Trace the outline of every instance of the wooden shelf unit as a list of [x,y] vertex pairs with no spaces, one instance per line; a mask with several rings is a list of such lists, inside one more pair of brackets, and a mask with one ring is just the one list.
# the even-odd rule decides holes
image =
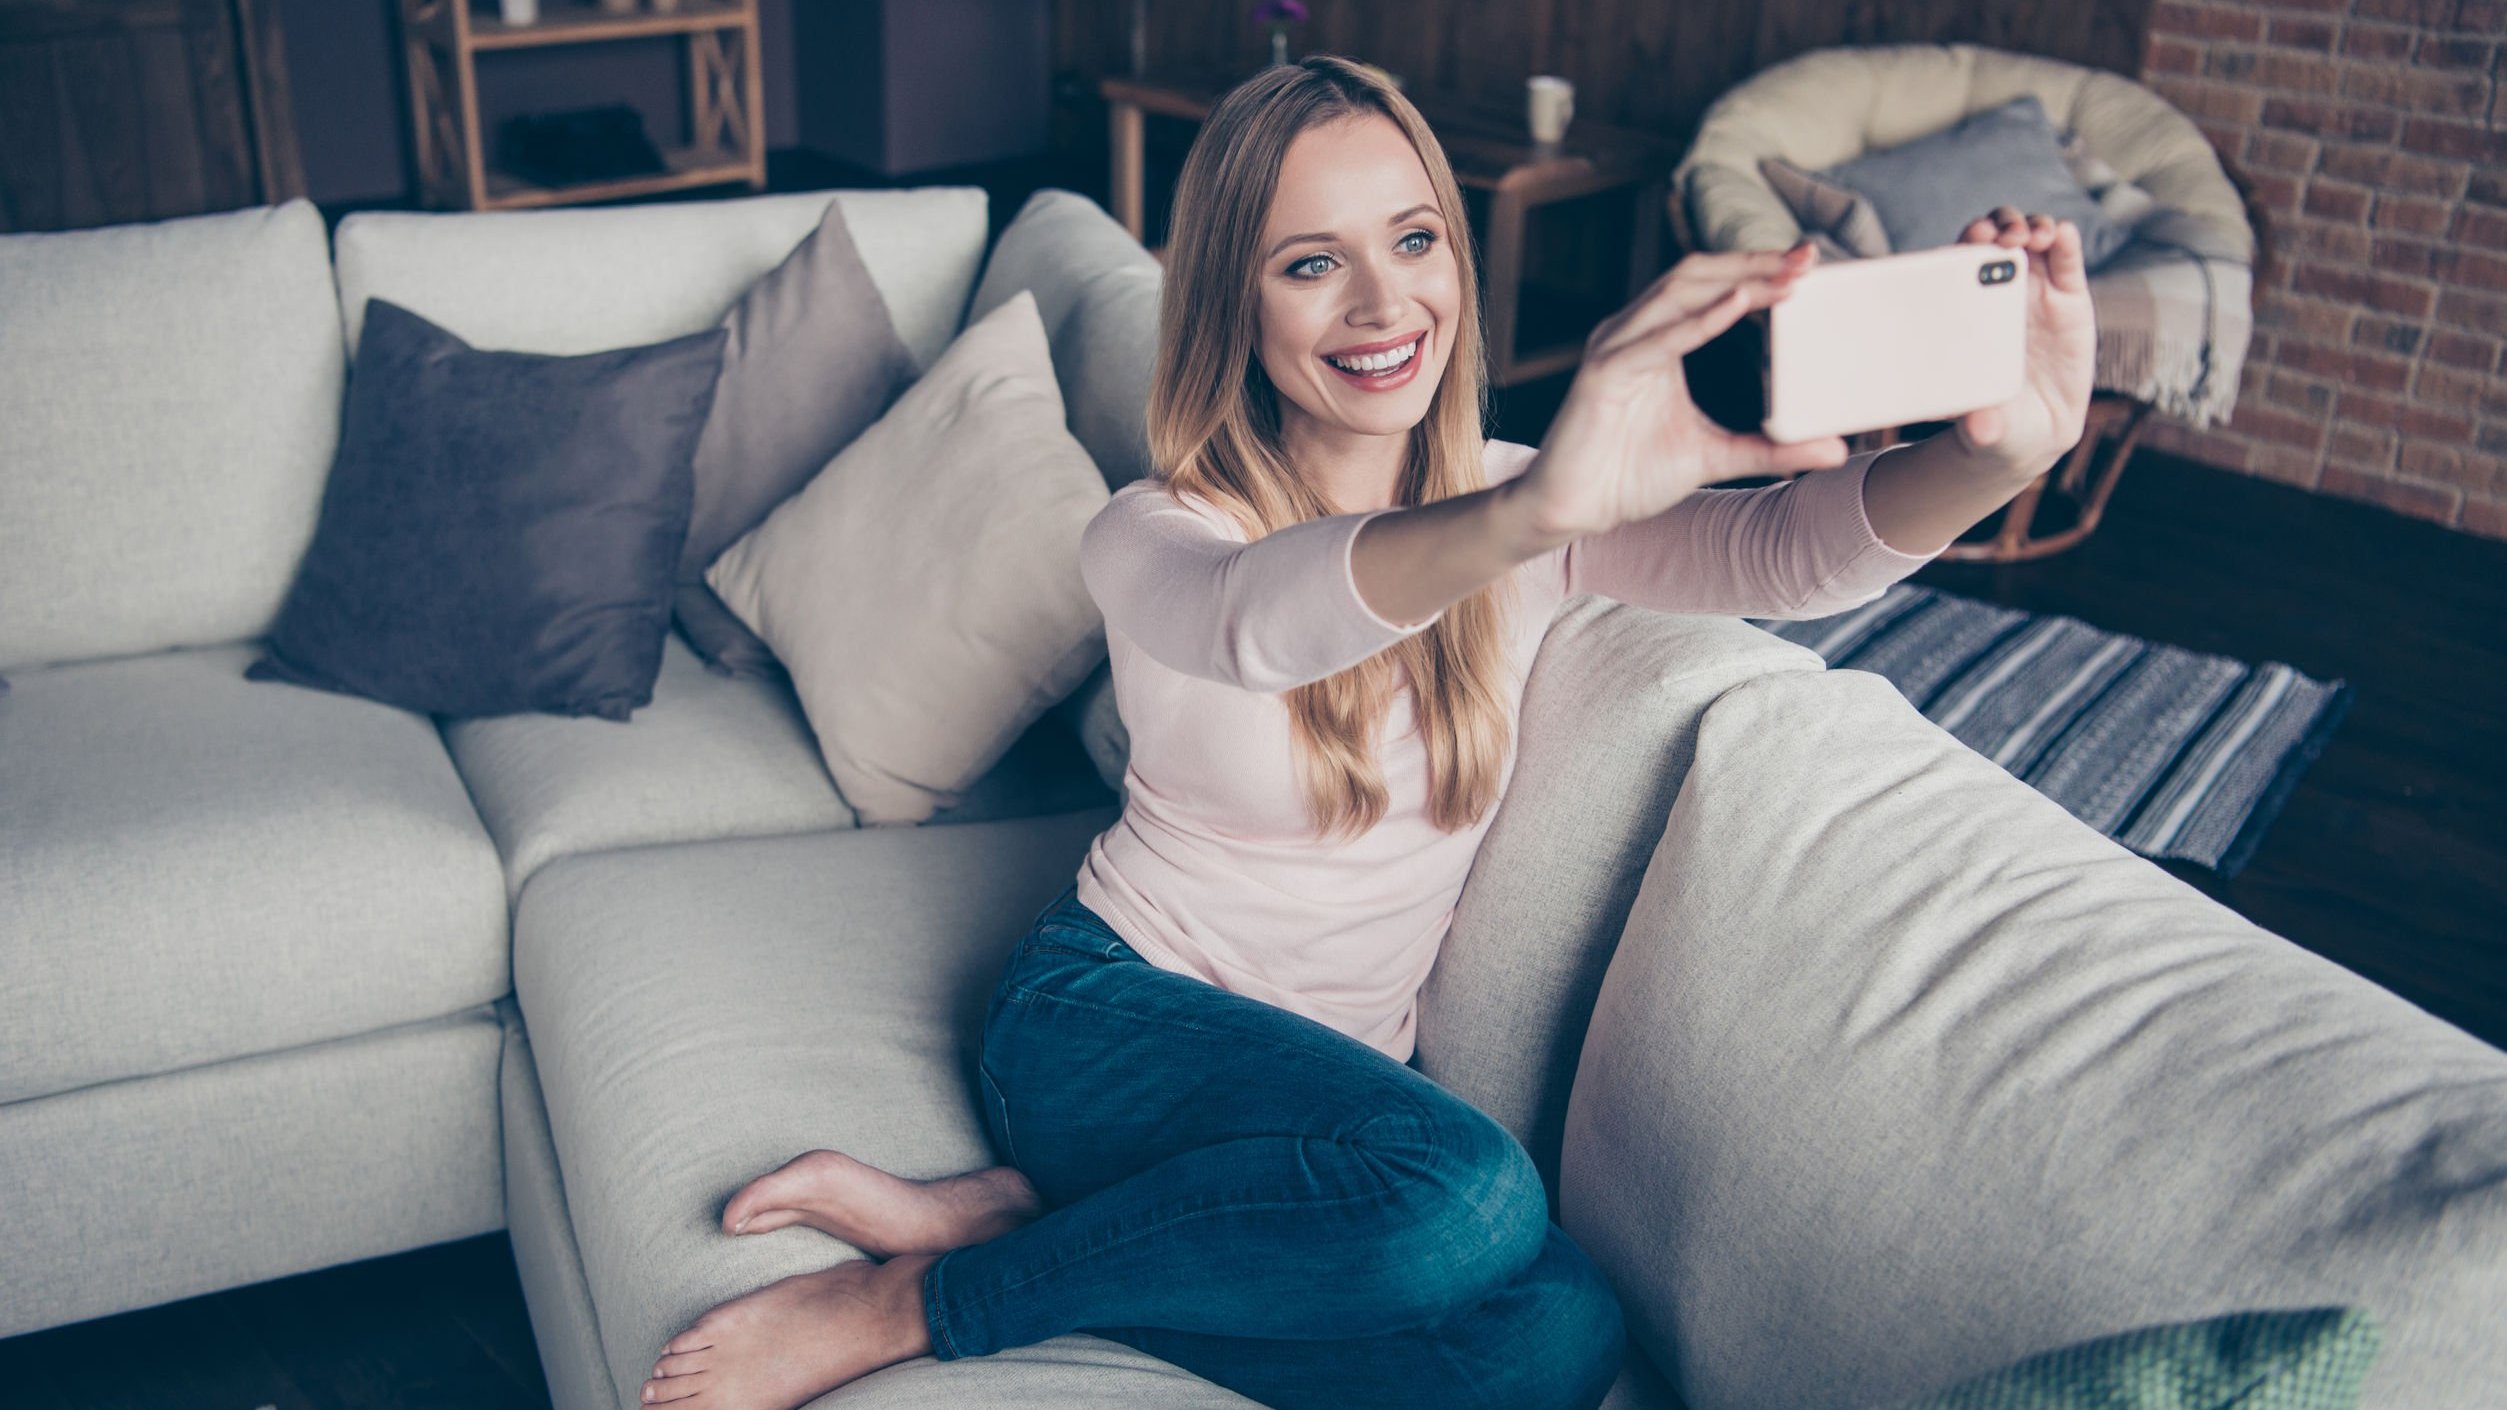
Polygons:
[[[540,21],[515,27],[471,12],[469,0],[400,0],[402,36],[409,74],[413,143],[423,202],[438,209],[515,209],[595,202],[739,181],[761,191],[766,183],[762,71],[757,0],[683,0],[677,9],[619,14],[576,0],[545,0]],[[479,119],[478,56],[483,53],[652,38],[679,38],[686,44],[692,133],[688,142],[662,145],[665,172],[546,187],[490,165]]]

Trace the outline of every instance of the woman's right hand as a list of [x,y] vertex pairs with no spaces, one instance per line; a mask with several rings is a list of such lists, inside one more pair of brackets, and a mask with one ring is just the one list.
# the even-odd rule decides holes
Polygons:
[[1753,310],[1786,298],[1796,277],[1816,263],[1816,250],[1807,240],[1788,251],[1693,254],[1682,259],[1635,300],[1594,329],[1569,391],[1532,464],[1504,488],[1521,499],[1534,532],[1545,542],[1562,543],[1662,513],[1701,486],[1718,480],[1843,464],[1847,448],[1837,436],[1781,446],[1761,435],[1729,433],[1700,412],[1688,394],[1682,359]]

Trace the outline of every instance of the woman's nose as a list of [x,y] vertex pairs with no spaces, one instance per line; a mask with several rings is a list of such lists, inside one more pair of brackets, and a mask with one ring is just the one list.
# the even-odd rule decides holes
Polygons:
[[1363,323],[1369,326],[1389,324],[1400,319],[1407,304],[1399,276],[1391,270],[1362,265],[1354,269],[1350,287],[1352,301],[1349,316],[1352,323]]

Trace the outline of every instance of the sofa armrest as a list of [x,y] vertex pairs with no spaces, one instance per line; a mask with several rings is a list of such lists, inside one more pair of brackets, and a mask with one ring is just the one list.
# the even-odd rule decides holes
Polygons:
[[1926,720],[1879,676],[1836,671],[1762,677],[1715,701],[1595,1007],[1568,1114],[1560,1182],[1561,1222],[1621,1292],[1632,1332],[1695,1410],[1774,1405],[1820,1410],[1893,1403],[2053,1348],[2134,1328],[2264,1308],[2358,1306],[2386,1331],[2360,1403],[2385,1407],[2507,1404],[2507,1348],[2495,1319],[2507,1300],[2507,1054],[2340,967],[2256,926],[2111,841]]
[[1546,1178],[1553,1175],[1571,1079],[1592,999],[1689,763],[1701,714],[1723,691],[1769,672],[1820,672],[1821,657],[1736,618],[1663,614],[1594,596],[1570,597],[1554,617],[1524,688],[1513,773],[1459,898],[1450,930],[1421,998],[1417,1056],[1422,1072],[1492,1115],[1524,1141]]

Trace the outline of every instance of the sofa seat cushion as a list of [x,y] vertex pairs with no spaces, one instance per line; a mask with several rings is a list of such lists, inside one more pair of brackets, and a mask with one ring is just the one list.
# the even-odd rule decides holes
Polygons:
[[[708,671],[685,641],[668,637],[652,702],[626,722],[529,714],[443,722],[444,739],[504,860],[509,895],[519,895],[532,876],[558,858],[622,848],[852,829],[857,817],[832,783],[791,688],[783,678],[731,678]],[[955,807],[933,814],[926,826],[1037,816],[1097,806],[1113,800],[1066,721],[1050,713],[1031,726]]]
[[667,635],[652,700],[626,721],[524,714],[442,722],[444,739],[503,857],[509,893],[517,896],[535,873],[555,858],[616,848],[851,828],[856,817],[834,788],[792,691],[782,679],[732,678],[710,672],[676,633]]
[[[845,1244],[805,1227],[735,1238],[718,1229],[723,1204],[745,1182],[810,1148],[835,1148],[908,1178],[932,1178],[996,1163],[975,1101],[972,1070],[982,1013],[1010,949],[1030,921],[1076,874],[1088,843],[1115,815],[1105,810],[947,827],[879,828],[570,858],[546,869],[523,897],[516,919],[516,981],[583,1268],[621,1404],[629,1402],[670,1338],[714,1304],[781,1278],[858,1255]],[[1121,1345],[1076,1334],[984,1359],[905,1362],[840,1393],[846,1406],[1249,1406],[1249,1402]]]
[[1778,672],[1737,687],[1705,712],[1693,761],[1599,996],[1568,1111],[1560,1219],[1622,1292],[1633,1337],[1667,1367],[1693,1410],[1845,1410],[1927,1393],[2050,1349],[2145,1326],[2276,1308],[2356,1306],[2386,1330],[2359,1403],[2401,1410],[2507,1403],[2507,1055],[2342,967],[2261,929],[2109,840],[1925,719],[1877,675]]
[[506,906],[495,852],[433,727],[425,718],[352,697],[243,678],[254,647],[231,646],[76,664],[20,674],[0,708],[0,1033],[0,1103],[432,1019],[492,1000],[509,990]]

